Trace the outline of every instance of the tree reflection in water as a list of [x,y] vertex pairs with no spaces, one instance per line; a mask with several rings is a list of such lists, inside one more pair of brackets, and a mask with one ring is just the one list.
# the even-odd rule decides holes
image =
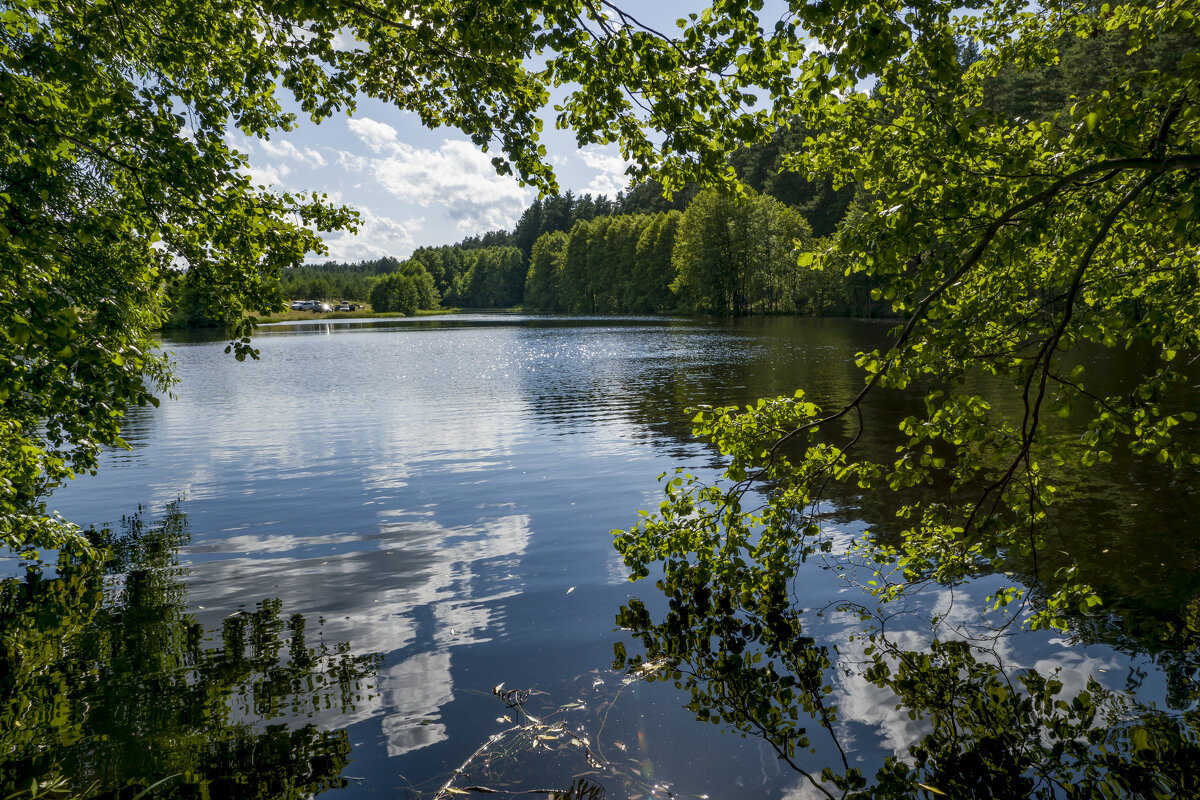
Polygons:
[[100,531],[95,536],[111,550],[107,565],[63,555],[56,577],[46,578],[35,572],[0,584],[0,797],[31,795],[36,781],[78,797],[132,797],[165,778],[152,792],[154,797],[301,798],[341,785],[351,746],[344,730],[322,730],[312,721],[323,709],[347,710],[369,695],[380,657],[353,655],[347,645],[312,644],[303,615],[286,616],[278,599],[263,599],[253,611],[226,618],[220,631],[208,631],[190,615],[176,551],[188,541],[187,516],[174,504],[156,522],[147,525],[140,514],[123,520],[120,532]]
[[[773,601],[746,608],[735,594],[701,579],[693,586],[668,586],[669,608],[658,622],[636,598],[621,608],[616,621],[638,641],[641,652],[632,656],[618,643],[614,667],[655,680],[668,680],[690,695],[688,706],[699,718],[763,739],[808,782],[806,797],[855,798],[942,797],[968,798],[1200,797],[1200,715],[1193,697],[1169,710],[1139,701],[1133,693],[1106,688],[1091,679],[1080,692],[1065,691],[1062,680],[1034,669],[1006,669],[997,637],[968,640],[934,636],[924,649],[907,649],[896,642],[913,638],[887,634],[882,620],[861,609],[842,608],[862,622],[861,648],[853,658],[804,634],[804,612],[780,593]],[[883,690],[896,709],[923,724],[923,733],[903,751],[889,756],[872,773],[855,765],[855,755],[839,741],[846,729],[835,700],[837,672]],[[811,766],[803,750],[816,750],[819,736],[829,737],[836,763],[834,767]],[[1196,651],[1178,642],[1174,652]]]

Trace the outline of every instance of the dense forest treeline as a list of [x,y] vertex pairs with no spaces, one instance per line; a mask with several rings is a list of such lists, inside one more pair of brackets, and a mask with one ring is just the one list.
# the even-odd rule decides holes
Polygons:
[[832,230],[831,214],[844,214],[851,191],[833,193],[814,184],[781,179],[777,171],[784,146],[774,144],[768,148],[747,148],[733,159],[749,180],[746,198],[725,196],[689,185],[668,200],[657,183],[640,184],[616,197],[566,194],[533,201],[511,231],[494,231],[438,247],[420,247],[405,262],[391,257],[355,263],[329,262],[286,270],[280,282],[284,297],[369,301],[375,311],[412,311],[440,307],[504,308],[522,306],[529,311],[579,313],[651,313],[676,311],[724,314],[766,313],[869,314],[874,310],[869,304],[859,308],[844,276],[824,275],[797,267],[797,249],[816,245],[812,225],[799,206],[784,202],[771,193],[783,194],[802,206],[823,211],[814,218],[822,230]]
[[[730,156],[730,162],[747,188],[747,198],[724,197],[689,183],[668,198],[657,181],[636,184],[615,198],[570,192],[532,201],[513,228],[467,237],[451,245],[420,247],[405,261],[389,256],[354,263],[328,262],[284,269],[279,282],[282,298],[369,302],[375,311],[408,313],[442,307],[501,308],[521,306],[530,311],[576,313],[638,313],[691,312],[720,314],[781,313],[872,315],[885,309],[843,274],[825,274],[797,267],[797,244],[805,248],[819,246],[819,237],[831,234],[852,204],[854,186],[833,190],[828,181],[814,182],[786,169],[787,155],[803,144],[803,130],[783,130],[767,144],[743,148]],[[168,328],[221,324],[186,275],[179,275],[167,288],[172,311]]]

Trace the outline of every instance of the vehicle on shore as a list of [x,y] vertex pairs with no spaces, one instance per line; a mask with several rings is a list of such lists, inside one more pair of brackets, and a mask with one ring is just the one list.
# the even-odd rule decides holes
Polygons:
[[[289,304],[290,310],[297,311],[330,312],[334,309],[327,303],[314,300],[296,300]],[[350,310],[354,310],[352,306]]]

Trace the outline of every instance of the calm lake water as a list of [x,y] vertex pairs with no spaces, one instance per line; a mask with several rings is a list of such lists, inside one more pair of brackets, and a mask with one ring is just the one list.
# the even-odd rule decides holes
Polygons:
[[[54,708],[24,724],[56,744],[0,765],[5,782],[53,772],[116,789],[135,779],[173,775],[178,786],[209,784],[210,796],[431,797],[465,764],[472,784],[527,789],[565,787],[582,776],[605,788],[607,797],[805,798],[818,795],[765,744],[696,720],[673,685],[632,681],[610,669],[615,642],[629,642],[614,616],[633,597],[664,608],[651,580],[630,583],[610,536],[660,501],[659,474],[680,466],[705,475],[720,467],[712,449],[690,437],[689,405],[741,403],[803,387],[821,404],[845,399],[862,384],[852,354],[881,343],[888,324],[839,320],[565,319],[485,315],[269,326],[257,336],[262,360],[238,364],[208,337],[166,339],[181,381],[160,409],[136,409],[126,422],[131,450],[108,453],[97,476],[77,479],[48,504],[72,521],[127,533],[121,573],[102,582],[77,575],[76,593],[98,592],[87,618],[71,620],[42,593],[54,581],[9,590],[9,609],[49,625],[47,640],[76,642],[63,684],[43,686]],[[1064,521],[1064,542],[1084,554],[1086,576],[1112,600],[1104,616],[1078,619],[1070,633],[1021,633],[995,646],[1007,667],[1056,672],[1069,696],[1093,679],[1177,714],[1193,710],[1200,561],[1191,476],[1114,463],[1086,488],[1088,517]],[[831,677],[840,744],[869,775],[887,754],[904,753],[929,729],[884,691],[851,673]],[[861,596],[815,562],[798,581],[797,601],[815,608]],[[523,707],[554,728],[520,742],[489,739],[511,727],[512,710],[492,691],[497,686],[531,691]],[[888,498],[846,498],[831,505],[830,526],[846,539],[857,535]],[[833,612],[810,623],[808,634],[854,658],[856,620]],[[898,394],[876,403],[871,446],[883,454],[895,445],[895,419],[913,400]],[[836,744],[814,732],[812,749],[796,759],[814,772],[837,763]],[[976,608],[995,583],[985,580],[956,590],[956,609]]]

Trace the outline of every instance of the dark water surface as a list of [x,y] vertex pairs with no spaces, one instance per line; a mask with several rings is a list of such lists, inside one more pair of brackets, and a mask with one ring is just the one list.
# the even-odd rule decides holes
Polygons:
[[[710,448],[689,438],[688,405],[743,402],[804,387],[820,404],[845,399],[861,385],[852,354],[880,343],[887,324],[831,320],[547,319],[506,315],[270,326],[258,336],[261,361],[239,364],[223,353],[223,341],[168,339],[180,380],[174,399],[130,415],[125,432],[132,449],[108,454],[98,476],[78,479],[52,497],[50,506],[77,523],[107,525],[124,537],[115,578],[66,569],[61,579],[6,584],[6,611],[22,617],[30,663],[60,664],[29,678],[39,688],[25,708],[7,707],[12,748],[0,776],[17,789],[48,773],[107,789],[170,775],[185,796],[431,797],[465,763],[473,783],[522,789],[566,787],[583,776],[616,797],[805,798],[818,795],[763,742],[698,722],[670,684],[631,681],[611,670],[617,609],[633,596],[661,609],[652,582],[630,583],[609,535],[660,502],[659,474],[680,465],[701,473],[719,466]],[[1113,600],[1109,614],[1079,620],[1070,634],[1022,633],[996,645],[1007,666],[1055,673],[1070,697],[1092,679],[1175,713],[1193,709],[1200,563],[1189,477],[1116,463],[1090,487],[1092,516],[1063,526],[1086,549],[1086,576]],[[869,775],[885,755],[904,753],[930,729],[886,692],[851,672],[831,677],[840,744]],[[523,742],[489,741],[516,714],[492,690],[532,689],[524,707],[549,726]],[[856,597],[856,591],[814,563],[799,583],[798,601],[816,607]],[[853,660],[859,649],[852,617],[829,613],[807,631]],[[831,524],[848,540],[887,499],[844,498]],[[899,395],[879,402],[873,447],[894,447],[894,419],[912,399]],[[813,749],[796,757],[815,773],[837,761],[833,742],[814,734]],[[994,584],[986,580],[956,590],[955,609],[975,609]]]

